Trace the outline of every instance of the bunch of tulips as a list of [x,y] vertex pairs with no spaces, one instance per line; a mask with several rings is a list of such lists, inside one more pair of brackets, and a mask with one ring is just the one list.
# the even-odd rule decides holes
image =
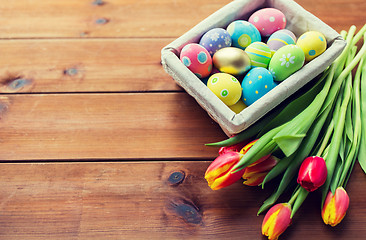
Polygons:
[[[259,209],[258,214],[268,210],[263,220],[262,233],[270,239],[277,239],[287,228],[290,224],[294,215],[311,192],[321,191],[322,196],[321,215],[324,223],[334,227],[342,221],[346,214],[349,204],[349,197],[345,189],[352,170],[357,159],[362,168],[366,173],[366,25],[356,34],[356,26],[340,33],[347,43],[341,55],[315,80],[313,86],[299,97],[276,109],[244,131],[223,141],[206,145],[220,147],[219,155],[208,168],[205,174],[205,178],[212,189],[217,190],[228,186],[244,178],[244,184],[250,186],[263,186],[275,178],[279,179],[279,183],[273,194],[263,204]],[[288,202],[277,203],[278,198],[285,192],[294,181],[296,186]],[[363,36],[364,42],[362,46],[358,51],[356,45]]]

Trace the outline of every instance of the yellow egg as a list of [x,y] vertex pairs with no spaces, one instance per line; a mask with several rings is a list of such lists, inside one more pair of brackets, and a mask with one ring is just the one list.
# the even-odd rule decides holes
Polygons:
[[230,109],[237,114],[238,114],[247,107],[244,102],[240,99],[238,102],[233,105],[229,106]]
[[305,59],[306,61],[310,61],[321,54],[326,50],[327,44],[325,36],[321,33],[316,31],[308,31],[301,35],[298,39],[296,44],[302,49],[305,55]]
[[233,76],[229,74],[225,73],[215,73],[208,79],[207,86],[216,96],[228,106],[234,105],[234,104],[238,102],[241,97],[242,91],[241,85],[239,81]]
[[219,71],[227,73],[234,75],[239,75],[244,73],[250,69],[251,67],[251,61],[249,57],[245,51],[241,49],[234,47],[226,47],[217,51],[213,56],[213,63],[214,65]]

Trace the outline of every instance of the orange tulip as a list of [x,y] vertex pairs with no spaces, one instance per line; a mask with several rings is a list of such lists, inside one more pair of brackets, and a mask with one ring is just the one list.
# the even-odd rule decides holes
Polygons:
[[331,225],[333,227],[340,223],[345,216],[348,208],[349,206],[349,197],[347,193],[343,187],[338,187],[335,192],[334,195],[330,190],[325,200],[322,211],[321,215],[323,220],[325,224]]
[[290,225],[291,221],[291,205],[288,203],[281,203],[274,205],[267,213],[264,218],[262,225],[262,234],[268,237],[269,240],[276,240],[287,228]]
[[241,179],[245,169],[242,170],[235,173],[233,173],[232,168],[238,163],[240,159],[243,155],[237,152],[228,152],[221,155],[216,158],[210,165],[207,169],[205,174],[205,178],[212,190],[217,190],[228,186],[232,184]]

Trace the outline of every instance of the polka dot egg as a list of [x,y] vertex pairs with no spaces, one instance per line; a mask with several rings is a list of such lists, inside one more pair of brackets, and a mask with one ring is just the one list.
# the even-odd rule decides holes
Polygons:
[[205,33],[201,38],[199,44],[205,47],[208,52],[209,52],[211,56],[217,51],[222,48],[226,47],[230,47],[232,43],[230,34],[224,29],[220,28],[214,28]]
[[255,42],[251,44],[245,49],[245,51],[248,55],[251,61],[251,66],[258,67],[262,67],[267,68],[271,58],[271,51],[270,49],[265,43],[261,42]]
[[310,61],[321,54],[326,50],[327,44],[325,36],[321,33],[316,31],[308,31],[301,35],[297,41],[297,46],[299,46],[303,51],[305,55],[305,59],[306,61]]
[[242,82],[242,98],[244,103],[248,106],[252,104],[263,96],[275,87],[278,85],[275,83],[271,73],[266,69],[261,67],[256,67],[249,71],[247,75],[244,78]]
[[204,47],[200,45],[195,43],[191,43],[184,46],[182,50],[180,55],[180,59],[185,66],[194,73],[197,77],[202,78],[206,77],[211,73],[212,67],[212,59],[209,53]]
[[225,73],[214,73],[209,79],[207,83],[207,87],[222,101],[228,106],[234,105],[234,104],[238,102],[241,97],[242,91],[240,83],[235,77],[229,74]]
[[250,17],[248,21],[254,25],[259,31],[261,35],[262,36],[267,37],[269,36],[276,31],[282,29],[284,29],[286,25],[286,18],[284,14],[279,10],[274,8],[263,8],[253,13]]
[[271,51],[272,55],[279,49],[284,46],[291,44],[296,44],[296,37],[294,33],[286,29],[282,29],[275,32],[270,36],[267,42],[268,47],[272,50]]
[[260,42],[261,40],[261,36],[258,30],[254,25],[247,21],[243,20],[236,20],[229,24],[227,28],[232,40],[232,46],[235,47],[240,48],[244,50],[247,46],[254,42]]

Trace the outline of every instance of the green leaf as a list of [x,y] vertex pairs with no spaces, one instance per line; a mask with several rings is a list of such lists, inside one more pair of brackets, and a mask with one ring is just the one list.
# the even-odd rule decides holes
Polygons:
[[[365,173],[366,175],[366,61],[365,59],[362,68],[362,74],[360,86],[361,90],[360,98],[361,116],[361,133],[360,144],[358,154],[358,161],[361,167]],[[364,59],[366,58],[365,56]]]
[[287,135],[283,136],[275,137],[273,139],[277,144],[279,147],[287,157],[293,154],[299,147],[306,134],[298,134],[296,135]]

